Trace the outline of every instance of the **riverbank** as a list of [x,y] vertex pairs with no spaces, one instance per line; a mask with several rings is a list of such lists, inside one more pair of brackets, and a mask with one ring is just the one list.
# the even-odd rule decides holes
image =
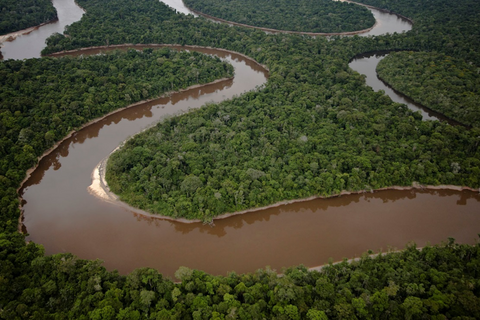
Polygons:
[[[235,26],[246,27],[246,28],[257,29],[266,32],[274,33],[295,34],[313,36],[334,36],[338,35],[342,36],[355,35],[366,33],[370,31],[379,24],[376,19],[373,26],[369,28],[356,31],[347,32],[325,33],[306,32],[296,31],[281,30],[261,27],[244,24],[226,20],[209,15],[193,9],[188,7],[184,4],[185,7],[192,12],[198,15],[214,21],[223,23]],[[367,6],[358,3],[354,3],[360,5],[367,7]],[[381,10],[376,8],[374,9]]]
[[[38,167],[41,160],[53,152],[65,141],[71,138],[77,132],[91,125],[101,121],[112,115],[127,109],[155,101],[169,96],[175,93],[181,93],[190,90],[198,89],[210,85],[232,80],[233,78],[222,78],[209,83],[196,85],[191,86],[177,91],[164,93],[164,94],[158,97],[140,101],[122,108],[117,109],[99,118],[94,119],[86,123],[79,128],[72,131],[46,151],[39,157],[37,158],[37,162],[35,166],[27,170],[25,177],[17,189],[17,193],[19,197],[20,206],[19,204],[20,214],[18,224],[18,231],[22,234],[24,229],[23,224],[23,220],[24,218],[22,205],[23,199],[21,192],[24,187],[24,185],[30,178],[32,174]],[[98,191],[102,195],[96,195],[108,201],[109,197],[108,193],[102,193],[99,188]]]
[[[25,184],[30,178],[32,174],[38,167],[41,160],[56,150],[62,143],[70,138],[79,131],[91,125],[99,122],[112,115],[127,109],[132,108],[147,103],[158,100],[176,93],[181,93],[190,90],[197,89],[211,85],[232,80],[233,78],[226,78],[218,79],[210,83],[194,85],[184,89],[165,93],[155,98],[140,101],[122,108],[117,109],[101,117],[92,120],[73,130],[47,150],[38,158],[35,166],[27,170],[25,177],[20,184],[16,191],[19,197],[19,203],[20,214],[18,220],[18,231],[23,234],[24,228],[23,223],[24,215],[22,203],[24,202],[22,195],[22,190]],[[199,50],[203,49],[210,50],[215,50],[226,53],[238,55],[261,67],[268,72],[268,68],[251,58],[239,53],[228,50],[197,46],[188,46],[159,44],[141,45],[127,44],[121,44],[123,45],[102,46],[83,48],[75,50],[64,51],[48,55],[52,57],[61,57],[67,55],[71,55],[89,51],[90,50],[112,50],[120,48],[132,48],[136,49],[149,48],[158,48],[165,47],[182,50],[195,49]]]
[[10,41],[14,41],[18,36],[30,34],[32,32],[39,29],[41,27],[48,24],[53,23],[58,21],[58,17],[57,17],[53,19],[36,26],[31,27],[21,30],[9,33],[4,35],[0,35],[0,44],[7,41],[10,42]]
[[392,14],[397,16],[407,21],[413,25],[414,23],[414,21],[412,19],[400,14],[395,12],[391,10],[385,9],[380,8],[365,4],[349,0],[339,0],[359,5],[372,9],[380,11],[380,12]]
[[[325,267],[330,266],[336,265],[341,263],[346,262],[349,264],[351,264],[355,262],[361,261],[363,254],[362,257],[357,257],[349,259],[345,259],[340,261],[336,261],[334,262],[308,268],[309,271],[316,271],[321,272]],[[372,259],[373,259],[379,256],[384,256],[390,254],[400,253],[406,250],[407,249],[399,250],[392,250],[388,249],[386,252],[382,252],[369,254],[367,256]],[[424,247],[419,247],[415,250],[422,251]]]
[[116,44],[118,45],[99,46],[95,46],[71,50],[57,52],[46,55],[52,57],[60,57],[70,55],[77,55],[85,53],[89,55],[89,51],[100,50],[109,51],[117,49],[133,49],[140,50],[148,48],[169,48],[179,50],[195,50],[200,52],[203,50],[214,50],[218,52],[222,52],[226,54],[231,54],[240,56],[252,63],[264,69],[267,74],[267,79],[269,75],[269,69],[266,65],[262,64],[248,56],[242,53],[237,52],[230,50],[225,49],[206,46],[189,45],[171,44]]
[[421,108],[429,114],[433,115],[439,119],[440,120],[446,121],[447,123],[451,125],[462,126],[468,129],[472,129],[472,126],[459,122],[459,121],[447,116],[444,114],[436,110],[430,108],[419,102],[413,98],[396,89],[387,81],[376,72],[377,78],[384,83],[384,85],[391,89],[394,92],[398,95],[403,97],[408,100],[413,104]]
[[[158,97],[150,99],[140,101],[130,105],[115,110],[101,117],[92,120],[86,123],[77,129],[73,130],[69,133],[62,139],[56,143],[49,149],[43,153],[40,157],[37,158],[37,162],[35,166],[27,170],[26,175],[22,182],[17,190],[17,194],[19,194],[20,205],[19,206],[20,212],[19,220],[19,224],[18,228],[19,232],[23,232],[23,210],[22,205],[23,199],[21,195],[21,191],[24,187],[24,185],[30,178],[32,174],[38,167],[41,160],[45,157],[49,155],[53,152],[65,141],[71,138],[74,134],[83,129],[91,125],[99,122],[114,114],[118,113],[124,110],[128,109],[148,103],[164,98],[176,93],[180,93],[196,89],[223,82],[230,81],[234,78],[232,77],[230,78],[226,78],[218,79],[212,82],[204,84],[199,84],[188,87],[184,89],[179,90],[165,93]],[[109,198],[109,194],[102,194],[105,200]]]
[[[193,9],[187,6],[183,3],[186,8],[193,13],[211,20],[232,25],[261,30],[265,32],[277,33],[294,34],[313,36],[348,36],[357,35],[369,32],[375,28],[380,22],[376,19],[374,25],[369,28],[364,29],[355,31],[348,32],[326,33],[305,32],[297,31],[281,30],[261,27],[244,24],[231,21],[209,15]],[[350,3],[365,7],[369,9],[376,10],[383,13],[392,14],[397,16],[413,25],[413,20],[403,15],[397,13],[393,11],[376,7],[353,1],[347,0],[337,0]]]
[[[280,201],[267,206],[253,208],[220,215],[213,218],[208,222],[196,219],[175,218],[151,213],[131,206],[121,201],[117,195],[111,192],[105,179],[106,166],[109,156],[108,156],[95,167],[92,173],[92,184],[87,188],[89,193],[104,201],[119,205],[128,209],[135,213],[146,217],[189,224],[194,223],[208,223],[213,224],[215,220],[219,220],[229,218],[238,215],[266,210],[272,208],[278,207],[291,204],[311,201],[319,199],[328,199],[342,196],[355,195],[390,190],[406,191],[415,190],[445,190],[462,191],[466,190],[480,193],[480,188],[476,189],[464,186],[448,185],[422,185],[416,182],[409,186],[397,186],[385,187],[372,190],[368,190],[350,191],[344,190],[339,193],[328,196],[313,196],[305,198]],[[117,147],[112,153],[119,149]]]
[[13,41],[19,36],[23,35],[27,35],[34,31],[39,29],[39,28],[48,24],[54,23],[58,21],[58,17],[49,21],[36,26],[17,31],[9,33],[4,35],[0,35],[0,60],[3,60],[3,55],[1,51],[2,47],[3,42],[9,42]]
[[13,32],[0,36],[0,45],[4,59],[20,59],[41,58],[41,49],[45,48],[47,38],[56,33],[64,34],[65,28],[69,25],[80,20],[82,16],[86,13],[85,9],[79,6],[76,0],[50,0],[57,13],[57,18],[51,20],[36,26]]

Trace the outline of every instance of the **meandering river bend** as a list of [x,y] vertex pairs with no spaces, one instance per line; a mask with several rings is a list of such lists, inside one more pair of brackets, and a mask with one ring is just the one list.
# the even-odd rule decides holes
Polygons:
[[[225,82],[186,92],[117,113],[76,133],[41,161],[22,191],[25,216],[24,223],[29,234],[28,239],[44,245],[47,254],[71,252],[82,258],[104,260],[107,269],[117,269],[123,274],[139,267],[153,267],[169,277],[182,265],[216,274],[224,274],[229,271],[250,272],[268,265],[280,271],[282,267],[300,264],[314,266],[326,263],[330,257],[336,260],[358,256],[369,249],[376,251],[391,248],[403,248],[407,242],[414,241],[420,246],[454,237],[460,242],[473,243],[480,228],[480,195],[474,192],[462,191],[387,191],[322,199],[282,206],[216,221],[214,227],[198,223],[186,224],[145,217],[115,205],[97,199],[87,192],[93,168],[123,140],[164,117],[198,107],[209,101],[217,102],[253,89],[266,81],[266,74],[257,66],[238,56],[212,51],[207,52],[219,55],[235,66],[235,80]],[[399,32],[389,24],[379,23],[384,32]],[[392,21],[402,21],[396,17]]]

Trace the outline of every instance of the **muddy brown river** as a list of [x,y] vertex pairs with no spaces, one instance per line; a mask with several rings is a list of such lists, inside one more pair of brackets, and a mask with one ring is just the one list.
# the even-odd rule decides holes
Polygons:
[[467,191],[386,191],[316,200],[272,208],[216,221],[214,226],[199,223],[187,224],[144,217],[121,207],[99,200],[88,193],[87,188],[91,183],[91,174],[96,165],[125,139],[164,117],[199,107],[208,102],[219,102],[262,85],[267,79],[261,68],[239,56],[211,51],[206,52],[220,56],[235,66],[235,79],[182,93],[115,114],[78,132],[59,146],[57,150],[42,160],[38,168],[27,182],[23,191],[26,230],[29,234],[28,239],[44,245],[47,254],[71,252],[83,259],[102,259],[108,269],[118,269],[123,275],[139,267],[153,267],[169,277],[181,266],[200,269],[213,274],[225,274],[230,271],[249,272],[268,266],[280,271],[282,267],[302,264],[311,267],[326,263],[330,259],[337,260],[358,256],[369,249],[376,251],[392,248],[401,249],[409,242],[414,241],[420,246],[437,243],[452,237],[463,243],[474,243],[480,228],[480,194]]

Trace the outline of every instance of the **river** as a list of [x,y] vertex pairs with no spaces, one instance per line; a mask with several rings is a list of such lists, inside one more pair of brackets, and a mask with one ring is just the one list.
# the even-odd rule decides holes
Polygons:
[[41,50],[45,47],[45,42],[48,37],[54,33],[63,33],[65,27],[79,20],[84,13],[84,10],[75,4],[74,0],[52,0],[52,4],[57,9],[58,21],[44,25],[28,34],[19,36],[13,42],[4,42],[1,49],[4,59],[17,59],[36,58],[40,57]]
[[[118,206],[99,200],[88,193],[93,168],[123,140],[164,117],[198,107],[208,102],[216,102],[227,99],[265,83],[267,76],[262,69],[239,56],[219,52],[207,51],[229,61],[235,67],[235,80],[225,82],[186,92],[117,113],[76,133],[41,161],[22,191],[24,200],[25,226],[29,234],[28,239],[44,245],[47,254],[71,252],[83,259],[104,259],[107,269],[118,269],[123,275],[139,267],[153,267],[169,277],[181,266],[204,270],[213,274],[225,274],[229,271],[250,272],[268,265],[279,271],[282,267],[300,264],[314,266],[326,263],[330,258],[337,260],[359,256],[368,249],[385,251],[391,248],[403,248],[406,243],[414,241],[420,246],[454,237],[460,242],[473,243],[478,232],[480,195],[474,192],[462,191],[385,191],[317,200],[282,206],[216,221],[214,226],[198,223],[186,224],[145,217]],[[383,26],[391,33],[392,28]]]
[[[58,21],[43,26],[35,30],[28,34],[19,36],[12,42],[5,41],[1,45],[1,49],[4,59],[17,59],[36,58],[40,57],[41,50],[45,47],[45,41],[52,33],[63,33],[65,27],[79,20],[84,13],[83,9],[76,5],[75,0],[51,0],[57,11],[58,17]],[[407,21],[393,14],[383,12],[373,9],[369,9],[375,17],[377,23],[373,29],[365,33],[359,35],[361,36],[378,35],[388,33],[400,33],[411,29],[411,24]],[[163,0],[163,2],[179,13],[197,15],[185,7],[182,0]]]
[[423,120],[436,120],[445,121],[452,125],[459,125],[459,122],[448,118],[441,114],[416,103],[411,99],[395,90],[378,78],[376,68],[378,64],[389,52],[378,52],[374,53],[363,54],[356,57],[349,63],[349,67],[358,72],[365,75],[366,84],[373,88],[376,91],[382,90],[395,102],[405,104],[414,112],[419,112],[422,116]]

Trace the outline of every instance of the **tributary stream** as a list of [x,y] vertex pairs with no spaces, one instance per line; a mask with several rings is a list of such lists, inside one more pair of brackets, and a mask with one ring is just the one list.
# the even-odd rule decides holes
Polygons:
[[[259,67],[239,56],[210,51],[229,61],[235,68],[235,79],[186,92],[117,113],[76,133],[42,161],[23,189],[25,225],[29,239],[44,245],[47,254],[70,252],[82,258],[103,260],[107,269],[117,269],[123,274],[139,267],[153,267],[169,277],[181,266],[200,269],[213,274],[225,274],[229,271],[248,272],[268,266],[280,271],[282,267],[302,264],[311,267],[326,263],[330,258],[337,260],[359,256],[368,249],[385,251],[390,248],[402,249],[407,242],[414,241],[420,246],[430,243],[438,243],[452,236],[462,243],[473,243],[480,228],[480,195],[474,192],[462,191],[385,191],[302,202],[236,216],[216,221],[214,226],[198,223],[186,224],[141,216],[124,208],[95,198],[87,191],[94,167],[125,139],[166,116],[196,108],[208,102],[219,102],[261,85],[266,81],[266,75]],[[400,30],[379,23],[387,32],[404,31],[404,20]],[[389,18],[390,23],[403,20]]]

